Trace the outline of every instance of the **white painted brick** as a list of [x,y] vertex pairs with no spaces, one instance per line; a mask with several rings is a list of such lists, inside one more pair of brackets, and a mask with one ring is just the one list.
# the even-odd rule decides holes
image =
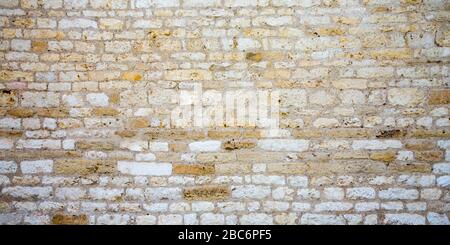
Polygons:
[[17,164],[13,161],[0,161],[0,172],[1,174],[14,173],[17,171]]
[[437,143],[438,146],[443,149],[450,149],[450,140],[438,140]]
[[18,7],[19,3],[19,0],[4,0],[0,1],[0,7],[4,7],[9,8]]
[[224,0],[224,6],[227,7],[256,7],[254,6],[263,7],[268,6],[269,0]]
[[169,214],[167,215],[160,215],[158,218],[158,225],[181,225],[183,222],[183,217],[182,215],[174,214]]
[[406,206],[407,210],[411,212],[425,211],[427,206],[426,203],[427,202],[415,202],[413,203],[407,203]]
[[402,213],[398,214],[385,214],[385,218],[383,222],[386,224],[397,225],[424,225],[425,223],[425,217],[422,216],[417,214],[413,214]]
[[197,214],[196,214],[188,213],[190,214],[185,214],[183,217],[184,221],[184,225],[198,225],[199,223],[197,216]]
[[95,9],[125,9],[127,6],[128,0],[90,0],[91,7]]
[[16,51],[29,51],[31,48],[31,40],[24,40],[18,39],[15,39],[11,40],[11,49],[15,50]]
[[189,144],[189,147],[191,151],[198,152],[208,152],[219,151],[221,146],[221,142],[219,141],[199,141],[197,142],[193,142]]
[[323,193],[324,198],[330,200],[342,200],[344,197],[344,192],[342,188],[330,187],[326,187],[328,188],[324,188]]
[[253,20],[253,25],[258,26],[264,25],[271,26],[284,26],[292,24],[294,24],[294,19],[290,16],[278,16],[274,17],[267,16],[263,17],[258,17]]
[[267,212],[273,212],[271,211],[278,212],[283,212],[288,210],[289,208],[289,204],[288,202],[274,201],[265,201],[263,204],[263,210]]
[[162,27],[162,22],[155,21],[151,20],[138,20],[133,23],[132,27],[138,29],[154,28],[158,28]]
[[438,174],[450,174],[450,163],[435,163],[437,164],[433,164],[433,173]]
[[[241,202],[219,202],[221,203],[217,203],[217,206],[220,211],[220,212],[227,213],[232,213],[236,212],[245,211],[245,203]],[[213,210],[208,210],[211,211]]]
[[374,225],[378,224],[378,218],[376,214],[369,214],[371,215],[366,215],[364,219],[364,223],[362,224],[367,225]]
[[340,202],[326,202],[322,203],[316,204],[314,210],[318,212],[329,211],[346,211],[350,210],[353,206],[354,205],[350,203]]
[[0,175],[0,186],[3,186],[10,185],[11,182],[10,181],[8,177],[4,175]]
[[155,154],[151,153],[138,153],[140,154],[136,154],[136,161],[155,161],[156,159],[156,158]]
[[43,140],[34,139],[28,140],[22,140],[22,139],[17,141],[16,149],[60,149],[61,147],[61,141],[59,140],[53,140],[49,139]]
[[148,149],[148,142],[143,140],[122,140],[120,143],[120,147],[123,148],[133,151],[143,151]]
[[63,149],[67,150],[71,150],[75,149],[75,140],[71,139],[67,139],[62,141],[62,145]]
[[87,94],[86,97],[87,101],[93,106],[99,106],[101,107],[108,106],[109,102],[109,100],[108,96],[104,93],[89,93],[91,94]]
[[311,189],[305,188],[303,188],[298,190],[297,195],[299,198],[300,199],[316,199],[320,198],[320,192],[319,190],[310,188]]
[[433,225],[450,225],[450,223],[449,219],[445,213],[441,214],[432,212],[429,212],[427,215],[427,219],[430,224]]
[[149,146],[150,151],[157,151],[165,152],[169,151],[169,144],[166,142],[151,142],[150,141]]
[[435,183],[436,177],[433,175],[425,175],[421,176],[411,175],[399,175],[396,182],[411,186],[433,186]]
[[60,101],[59,100],[59,96],[57,93],[51,92],[25,92],[20,96],[22,96],[22,100],[21,102],[22,106],[27,107],[55,107],[59,106]]
[[64,19],[60,20],[58,24],[59,28],[63,29],[76,28],[80,28],[84,29],[89,28],[97,28],[97,22],[93,20],[87,19],[78,18],[74,19]]
[[12,149],[14,145],[14,141],[11,139],[4,138],[0,138],[0,149]]
[[146,198],[152,201],[158,201],[175,200],[179,200],[183,197],[180,196],[182,195],[181,188],[180,188],[179,188],[157,187],[159,188],[148,188],[145,190],[145,194]]
[[412,151],[399,151],[397,154],[397,160],[404,161],[409,161],[414,160],[414,155]]
[[259,140],[258,143],[258,147],[264,150],[275,151],[293,151],[297,152],[306,151],[309,147],[309,141],[305,140],[300,140],[278,139],[273,139],[269,140]]
[[418,191],[414,189],[394,188],[387,188],[389,189],[379,191],[379,197],[382,199],[386,199],[395,200],[399,199],[400,200],[412,200],[417,199],[419,195]]
[[350,199],[374,199],[376,195],[375,191],[373,188],[367,187],[357,187],[353,188],[350,188],[346,190],[346,197]]
[[53,160],[37,160],[35,161],[22,161],[20,164],[21,169],[22,173],[27,174],[32,174],[47,173],[51,173],[53,169]]
[[270,175],[272,176],[260,175],[255,175],[251,177],[252,179],[252,183],[257,185],[261,184],[274,185],[285,185],[285,180],[284,176],[278,176]]
[[402,143],[400,141],[396,140],[355,140],[352,145],[353,150],[364,150],[362,149],[371,150],[384,150],[390,148],[400,148],[402,147]]
[[272,195],[273,199],[276,200],[286,200],[293,201],[294,189],[286,187],[278,187],[274,189],[273,188]]
[[347,224],[350,225],[357,225],[361,223],[362,219],[362,215],[356,214],[344,214],[343,216],[346,221]]
[[55,119],[53,118],[45,118],[43,121],[42,125],[44,129],[53,130],[55,130],[57,127],[57,123]]
[[120,214],[104,214],[97,217],[97,224],[100,225],[126,225],[130,223],[131,221],[131,219],[129,215],[125,214],[124,215]]
[[78,200],[86,196],[86,190],[80,189],[82,188],[72,187],[64,187],[60,188],[57,188],[55,192],[55,195],[57,199],[66,200]]
[[179,0],[136,0],[135,3],[135,7],[138,8],[146,8],[153,7],[160,8],[177,7],[180,5],[179,2]]
[[112,201],[122,197],[124,195],[124,191],[123,189],[119,189],[105,188],[97,187],[99,188],[93,188],[89,189],[89,196],[93,198],[95,200],[108,200]]
[[381,208],[387,210],[394,210],[396,211],[403,210],[404,206],[403,208],[403,203],[401,202],[387,202],[385,203],[381,203]]
[[87,7],[89,1],[87,0],[64,0],[64,7],[68,9],[83,9]]
[[320,4],[320,0],[300,0],[302,1],[296,0],[272,0],[272,4],[275,6],[285,7],[300,6],[305,8],[308,7],[315,6]]
[[130,42],[120,41],[110,41],[105,43],[105,50],[106,52],[115,53],[125,53],[130,51],[131,50],[131,46]]
[[224,215],[223,214],[205,213],[200,215],[200,225],[224,225],[225,221]]
[[233,198],[242,198],[259,199],[264,198],[269,196],[271,192],[271,187],[267,186],[245,185],[247,186],[237,186],[232,188],[232,194]]
[[183,0],[183,6],[186,7],[192,7],[196,8],[201,7],[217,7],[221,5],[221,0]]
[[450,175],[445,175],[447,176],[442,176],[438,178],[437,179],[437,185],[440,187],[446,187],[450,186]]
[[237,215],[229,215],[225,217],[225,224],[228,225],[237,225],[238,223],[238,219]]
[[241,225],[272,225],[273,223],[273,219],[270,215],[262,213],[250,213],[252,214],[247,214],[242,216],[239,220]]
[[361,203],[356,203],[354,209],[355,207],[355,211],[360,212],[366,212],[371,211],[378,210],[380,206],[380,204],[376,202],[365,202]]
[[209,212],[214,210],[214,203],[210,202],[202,201],[192,202],[192,211],[197,212]]
[[37,187],[19,186],[16,186],[12,187],[6,187],[2,189],[2,195],[8,195],[17,198],[22,198],[29,199],[33,198],[40,199],[48,199],[52,193],[53,192],[52,187]]
[[430,188],[428,189],[422,189],[421,194],[421,198],[427,200],[437,200],[441,197],[442,193],[443,192],[439,189]]
[[169,163],[163,163],[141,162],[118,161],[118,171],[124,174],[137,175],[145,175],[158,176],[171,175],[172,171],[172,165]]
[[20,129],[21,125],[20,119],[7,118],[4,118],[0,119],[0,128],[9,129]]
[[136,217],[136,224],[139,225],[155,225],[157,221],[157,218],[155,216],[151,215],[141,215]]
[[345,224],[345,220],[343,217],[335,215],[323,214],[316,214],[306,213],[301,216],[300,224],[307,225],[343,225]]
[[294,202],[296,203],[292,203],[292,210],[295,211],[299,212],[308,211],[311,209],[311,204],[309,203],[302,203]]
[[0,224],[3,225],[11,225],[20,224],[21,220],[22,220],[22,216],[21,214],[17,214],[11,213],[10,214],[6,213],[0,213]]

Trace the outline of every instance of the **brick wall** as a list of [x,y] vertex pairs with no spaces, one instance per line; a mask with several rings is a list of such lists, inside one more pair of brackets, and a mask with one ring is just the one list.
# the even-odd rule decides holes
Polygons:
[[[449,110],[450,4],[443,0],[0,0],[0,224],[440,224],[449,224],[450,198],[450,131]],[[201,85],[204,94],[211,93],[210,99],[231,91],[264,91],[279,94],[278,128],[274,130],[250,123],[194,126],[187,120],[176,126],[172,118],[175,108],[183,102],[182,91],[190,89],[194,84]],[[209,99],[202,96],[202,109],[207,108]]]

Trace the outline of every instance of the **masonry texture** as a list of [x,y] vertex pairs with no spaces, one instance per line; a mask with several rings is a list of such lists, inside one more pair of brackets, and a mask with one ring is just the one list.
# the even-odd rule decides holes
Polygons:
[[[0,224],[368,224],[449,224],[450,204],[450,58],[450,3],[445,0],[0,0]],[[204,92],[243,90],[280,92],[280,130],[276,132],[255,126],[173,127],[169,116],[180,100],[179,92],[195,83],[202,84]]]

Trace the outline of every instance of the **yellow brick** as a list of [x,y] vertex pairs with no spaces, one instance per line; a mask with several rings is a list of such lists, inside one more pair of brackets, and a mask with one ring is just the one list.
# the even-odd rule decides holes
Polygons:
[[2,70],[1,72],[0,70],[0,81],[24,81],[29,82],[33,81],[33,74],[29,72],[13,71]]
[[12,116],[16,117],[20,117],[24,118],[33,116],[34,113],[32,109],[24,108],[14,108],[10,110],[9,109],[7,113]]
[[402,50],[386,50],[374,51],[370,52],[370,56],[375,59],[385,60],[386,59],[407,59],[412,57],[412,50],[406,49]]
[[103,160],[85,159],[57,159],[54,165],[54,169],[55,173],[59,174],[74,175],[79,175],[100,174],[110,174],[115,173],[116,169],[116,163],[112,161]]
[[175,174],[188,175],[210,175],[215,173],[215,169],[214,165],[206,164],[173,164],[173,173]]
[[124,74],[123,72],[122,79],[130,81],[140,81],[142,78],[142,74],[137,72],[125,72]]
[[18,99],[15,92],[10,90],[0,90],[0,107],[13,106],[15,106],[17,103]]
[[52,224],[59,225],[84,225],[88,224],[89,220],[88,221],[88,216],[84,214],[79,215],[63,214],[55,214],[52,218]]
[[205,80],[211,80],[212,76],[211,72],[204,70],[193,69],[191,70],[176,70],[166,71],[165,75],[165,79],[177,81],[188,80],[192,81]]
[[230,197],[230,188],[227,186],[197,186],[195,187],[188,187],[184,188],[183,193],[184,198],[187,200],[221,200],[226,199]]

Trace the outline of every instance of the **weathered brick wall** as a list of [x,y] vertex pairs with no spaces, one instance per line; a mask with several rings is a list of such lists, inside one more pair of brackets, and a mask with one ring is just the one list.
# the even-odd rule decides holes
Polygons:
[[[0,0],[0,191],[0,224],[74,223],[79,224],[449,224],[450,198],[450,135],[449,106],[450,4],[445,0]],[[211,127],[175,127],[170,120],[171,113],[180,101],[179,91],[195,83],[202,85],[203,91],[230,91],[240,89],[279,92],[279,131],[273,132],[262,127],[226,125]]]

